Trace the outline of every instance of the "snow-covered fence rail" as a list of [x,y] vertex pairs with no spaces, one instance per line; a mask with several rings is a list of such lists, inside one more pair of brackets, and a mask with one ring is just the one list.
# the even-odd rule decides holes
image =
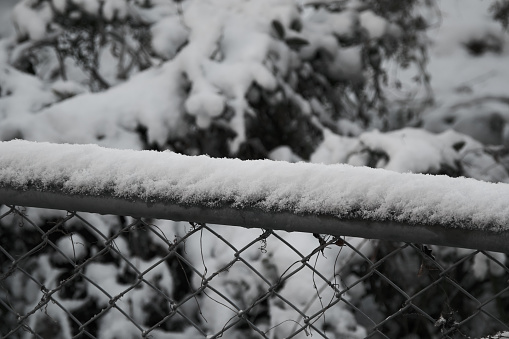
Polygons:
[[[0,331],[1,337],[54,338],[88,337],[105,338],[199,338],[234,337],[297,338],[315,334],[325,338],[400,337],[411,334],[423,337],[478,337],[509,329],[509,271],[506,254],[509,237],[509,185],[484,183],[472,180],[409,174],[340,165],[333,166],[189,157],[168,153],[110,150],[95,146],[59,145],[16,141],[0,143]],[[214,226],[209,224],[235,225],[253,228]]]
[[360,168],[344,165],[294,164],[270,161],[242,161],[235,159],[215,159],[204,156],[190,157],[167,152],[136,151],[107,149],[92,145],[62,145],[13,141],[0,143],[0,201],[16,205],[73,210],[106,214],[128,215],[285,230],[433,244],[506,252],[509,241],[509,185],[488,183],[465,178],[397,173],[380,169]]

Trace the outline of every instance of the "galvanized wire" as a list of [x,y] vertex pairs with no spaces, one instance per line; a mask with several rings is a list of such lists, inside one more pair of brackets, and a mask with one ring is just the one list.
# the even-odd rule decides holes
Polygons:
[[506,254],[492,252],[355,238],[342,238],[320,234],[290,233],[265,229],[250,229],[191,222],[187,223],[119,216],[103,216],[75,211],[55,211],[3,205],[0,210],[0,335],[4,338],[300,338],[311,336],[326,338],[468,338],[480,337],[504,338],[509,336],[501,331],[509,331],[509,271]]

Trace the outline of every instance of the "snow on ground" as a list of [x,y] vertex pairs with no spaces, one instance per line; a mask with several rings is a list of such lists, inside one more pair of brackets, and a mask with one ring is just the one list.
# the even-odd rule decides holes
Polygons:
[[497,184],[481,182],[474,179],[392,172],[387,170],[351,166],[342,164],[325,166],[317,164],[276,162],[268,160],[246,161],[235,159],[216,159],[205,156],[191,157],[168,152],[117,150],[102,148],[96,145],[78,145],[39,143],[18,140],[0,143],[0,181],[3,185],[24,189],[30,187],[52,189],[57,187],[70,194],[87,195],[111,194],[123,198],[140,198],[147,201],[160,199],[186,205],[205,205],[211,207],[227,205],[239,208],[254,207],[269,211],[285,211],[334,215],[340,218],[362,218],[374,220],[393,220],[402,222],[439,225],[496,231],[506,230],[509,219],[509,185],[501,183]]

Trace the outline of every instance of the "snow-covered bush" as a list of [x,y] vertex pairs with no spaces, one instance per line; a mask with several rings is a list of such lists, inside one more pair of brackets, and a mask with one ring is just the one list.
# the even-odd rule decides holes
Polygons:
[[[92,142],[114,147],[167,148],[191,154],[234,155],[246,158],[264,157],[277,146],[287,145],[306,160],[320,140],[324,125],[338,134],[347,119],[363,127],[376,126],[383,128],[392,124],[384,92],[387,83],[386,60],[394,60],[399,66],[422,65],[425,57],[424,40],[425,19],[415,9],[421,2],[372,1],[318,2],[301,3],[291,0],[235,1],[131,1],[23,0],[13,9],[13,19],[16,30],[15,40],[4,41],[4,66],[30,73],[44,83],[51,101],[31,100],[32,111],[21,109],[3,122],[0,137],[4,140],[15,137],[62,142]],[[36,110],[38,114],[25,116]]]

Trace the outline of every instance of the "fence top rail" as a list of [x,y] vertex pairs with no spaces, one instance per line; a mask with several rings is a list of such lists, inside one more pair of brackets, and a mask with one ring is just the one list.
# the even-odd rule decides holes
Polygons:
[[405,173],[339,164],[333,165],[302,163],[294,164],[267,160],[243,161],[236,159],[218,159],[205,156],[185,156],[170,152],[119,150],[90,145],[52,144],[16,140],[0,143],[0,204],[7,204],[86,211],[107,214],[119,214],[227,224],[251,227],[269,228],[420,242],[505,251],[509,238],[509,185],[483,182],[472,179]]

